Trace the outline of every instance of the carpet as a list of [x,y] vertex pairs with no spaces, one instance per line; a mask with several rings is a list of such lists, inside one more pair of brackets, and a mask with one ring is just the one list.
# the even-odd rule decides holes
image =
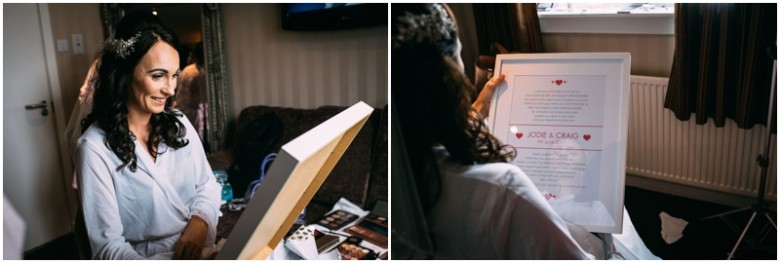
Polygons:
[[[627,186],[625,193],[625,206],[639,234],[649,249],[656,255],[663,259],[696,260],[705,260],[726,259],[739,238],[739,234],[720,218],[700,219],[713,215],[733,210],[737,208],[665,194],[634,187]],[[770,230],[763,242],[751,241],[743,241],[736,253],[734,259],[777,259],[777,231],[767,224],[765,220],[760,220],[751,227],[750,236],[757,237],[762,227]],[[682,219],[688,222],[683,231],[680,239],[671,244],[667,244],[661,236],[661,220],[659,216],[663,211],[671,216]],[[752,213],[750,209],[727,216],[741,230],[746,225]],[[776,213],[771,213],[773,219],[776,223]]]

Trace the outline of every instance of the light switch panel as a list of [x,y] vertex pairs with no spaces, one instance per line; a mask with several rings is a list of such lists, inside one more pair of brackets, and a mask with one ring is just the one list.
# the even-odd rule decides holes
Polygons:
[[58,39],[57,42],[57,51],[60,52],[68,52],[69,50],[68,42],[67,39]]
[[80,54],[84,53],[83,38],[84,37],[80,34],[74,34],[72,35],[73,49],[73,53],[76,54]]

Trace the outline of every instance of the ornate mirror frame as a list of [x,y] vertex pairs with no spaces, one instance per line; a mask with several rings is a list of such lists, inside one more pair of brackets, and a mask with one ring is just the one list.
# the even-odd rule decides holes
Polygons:
[[[227,86],[224,35],[221,10],[219,3],[202,4],[201,14],[204,54],[206,62],[206,71],[208,110],[208,118],[207,137],[208,147],[207,151],[214,152],[227,148],[227,125],[229,118],[227,95]],[[124,15],[124,11],[120,5],[115,3],[100,4],[100,9],[105,38],[113,34],[116,26]]]
[[227,95],[227,87],[224,36],[220,4],[212,3],[202,5],[202,22],[204,49],[204,54],[206,62],[208,94],[208,109],[209,111],[207,135],[211,153],[227,147],[226,143],[227,139],[227,125],[229,118]]

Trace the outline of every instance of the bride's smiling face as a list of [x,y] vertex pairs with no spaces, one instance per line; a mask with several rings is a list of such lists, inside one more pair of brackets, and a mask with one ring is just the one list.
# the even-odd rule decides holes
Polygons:
[[174,95],[180,70],[179,69],[179,58],[178,51],[165,41],[158,40],[141,59],[135,68],[133,74],[132,88],[128,97],[127,107],[129,112],[144,114],[153,114],[162,112],[165,108],[166,102],[170,97]]

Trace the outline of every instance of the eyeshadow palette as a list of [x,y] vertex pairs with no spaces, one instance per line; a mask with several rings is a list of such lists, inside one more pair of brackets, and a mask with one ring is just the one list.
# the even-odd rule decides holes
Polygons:
[[331,230],[338,230],[342,228],[348,224],[358,219],[357,215],[347,212],[343,210],[338,210],[328,214],[321,219],[317,221],[317,224],[321,225]]
[[314,230],[313,237],[314,235],[316,245],[317,247],[318,253],[321,253],[327,249],[332,248],[332,246],[338,243],[339,239],[337,236],[327,235],[320,232],[316,230]]
[[368,248],[358,245],[362,240],[359,238],[351,237],[346,240],[337,246],[339,254],[343,260],[371,260],[376,259],[376,253]]
[[386,217],[380,216],[374,214],[370,214],[356,224],[347,228],[347,232],[355,236],[360,237],[383,248],[387,248],[387,239],[388,221]]

